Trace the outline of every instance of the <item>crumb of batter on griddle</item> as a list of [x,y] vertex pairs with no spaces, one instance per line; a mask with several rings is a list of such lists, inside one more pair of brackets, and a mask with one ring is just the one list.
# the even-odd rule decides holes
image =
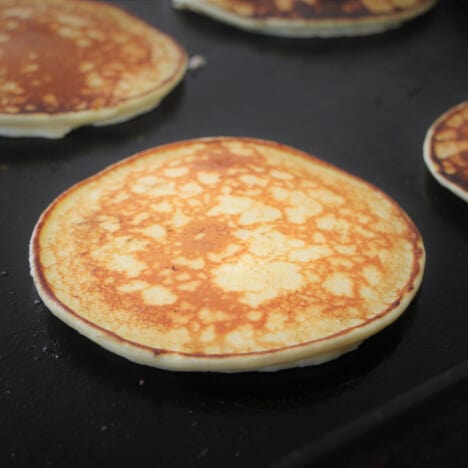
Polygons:
[[191,71],[196,71],[206,66],[207,65],[207,61],[205,57],[197,54],[197,55],[192,56],[189,60],[187,68]]

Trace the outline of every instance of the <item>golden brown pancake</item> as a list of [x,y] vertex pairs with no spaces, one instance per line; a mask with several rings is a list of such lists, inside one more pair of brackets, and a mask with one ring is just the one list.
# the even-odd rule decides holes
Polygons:
[[147,150],[108,168],[73,187],[58,197],[43,213],[34,230],[30,246],[31,272],[41,298],[55,315],[103,347],[136,362],[172,370],[223,371],[270,370],[325,362],[355,348],[361,341],[391,323],[405,310],[420,284],[424,265],[424,247],[417,229],[399,206],[377,188],[316,158],[281,144],[253,139],[222,137],[181,142]]
[[118,8],[100,2],[65,0],[0,0],[0,136],[34,136],[58,138],[76,127],[88,124],[103,125],[124,121],[156,107],[160,101],[181,79],[185,72],[186,56],[182,48],[171,38]]
[[424,144],[424,159],[428,168],[438,182],[466,201],[468,201],[468,100],[449,110],[436,120],[430,128],[426,136]]
[[437,0],[171,0],[176,8],[187,9],[204,14],[237,27],[254,32],[274,35],[296,37],[324,37],[364,35],[381,32],[399,26],[404,22],[424,13],[434,6]]

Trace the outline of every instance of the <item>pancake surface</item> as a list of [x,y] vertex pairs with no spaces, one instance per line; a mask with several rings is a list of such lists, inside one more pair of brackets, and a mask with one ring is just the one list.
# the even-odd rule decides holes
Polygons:
[[186,8],[212,17],[230,24],[253,32],[292,37],[326,37],[363,35],[381,32],[399,26],[404,22],[426,12],[436,4],[437,0],[172,0],[175,8]]
[[417,229],[397,204],[370,184],[293,148],[266,141],[227,137],[186,141],[151,149],[114,165],[67,190],[48,207],[36,225],[30,244],[31,271],[37,290],[49,309],[72,327],[104,347],[135,362],[176,370],[219,371],[271,370],[326,361],[353,349],[364,339],[388,325],[404,311],[420,284],[424,266],[424,247]]
[[160,101],[180,80],[185,72],[186,56],[182,48],[169,37],[116,7],[97,2],[68,0],[0,0],[0,136],[34,136],[59,138],[75,127],[88,124],[103,125],[123,121],[156,107]]
[[430,128],[426,136],[424,146],[424,159],[428,168],[439,183],[447,188],[467,202],[468,200],[468,100],[451,109],[438,118]]

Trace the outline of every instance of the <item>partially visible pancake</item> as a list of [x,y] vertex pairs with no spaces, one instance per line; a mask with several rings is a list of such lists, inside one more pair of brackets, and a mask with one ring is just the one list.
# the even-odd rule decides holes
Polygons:
[[180,142],[148,150],[110,167],[67,190],[46,209],[36,225],[30,245],[31,272],[40,297],[55,315],[98,344],[135,362],[173,370],[206,371],[227,371],[267,370],[321,363],[353,349],[363,340],[391,323],[403,312],[418,289],[423,274],[424,254],[423,242],[415,226],[397,204],[377,188],[322,161],[290,147],[260,140],[224,137]]
[[382,32],[399,26],[404,22],[409,20],[426,12],[436,4],[437,0],[171,0],[176,8],[187,9],[207,15],[213,18],[248,31],[281,36],[300,37],[314,37],[355,36]]
[[468,201],[468,100],[449,110],[436,120],[429,129],[426,136],[423,149],[425,162],[428,168],[438,182],[466,201]]
[[86,124],[103,125],[124,121],[155,108],[160,101],[183,77],[186,64],[186,55],[182,48],[171,38],[118,8],[100,2],[65,0],[0,0],[0,136],[32,136],[60,138],[72,129]]

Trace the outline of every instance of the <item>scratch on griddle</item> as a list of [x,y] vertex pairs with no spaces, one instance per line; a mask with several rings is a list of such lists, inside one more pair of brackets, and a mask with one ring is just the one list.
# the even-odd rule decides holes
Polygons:
[[407,92],[407,97],[410,99],[414,98],[416,96],[421,93],[422,89],[423,89],[422,86],[416,86]]
[[208,450],[207,446],[206,448],[205,448],[202,450],[201,451],[198,455],[198,458],[202,458],[207,454]]

